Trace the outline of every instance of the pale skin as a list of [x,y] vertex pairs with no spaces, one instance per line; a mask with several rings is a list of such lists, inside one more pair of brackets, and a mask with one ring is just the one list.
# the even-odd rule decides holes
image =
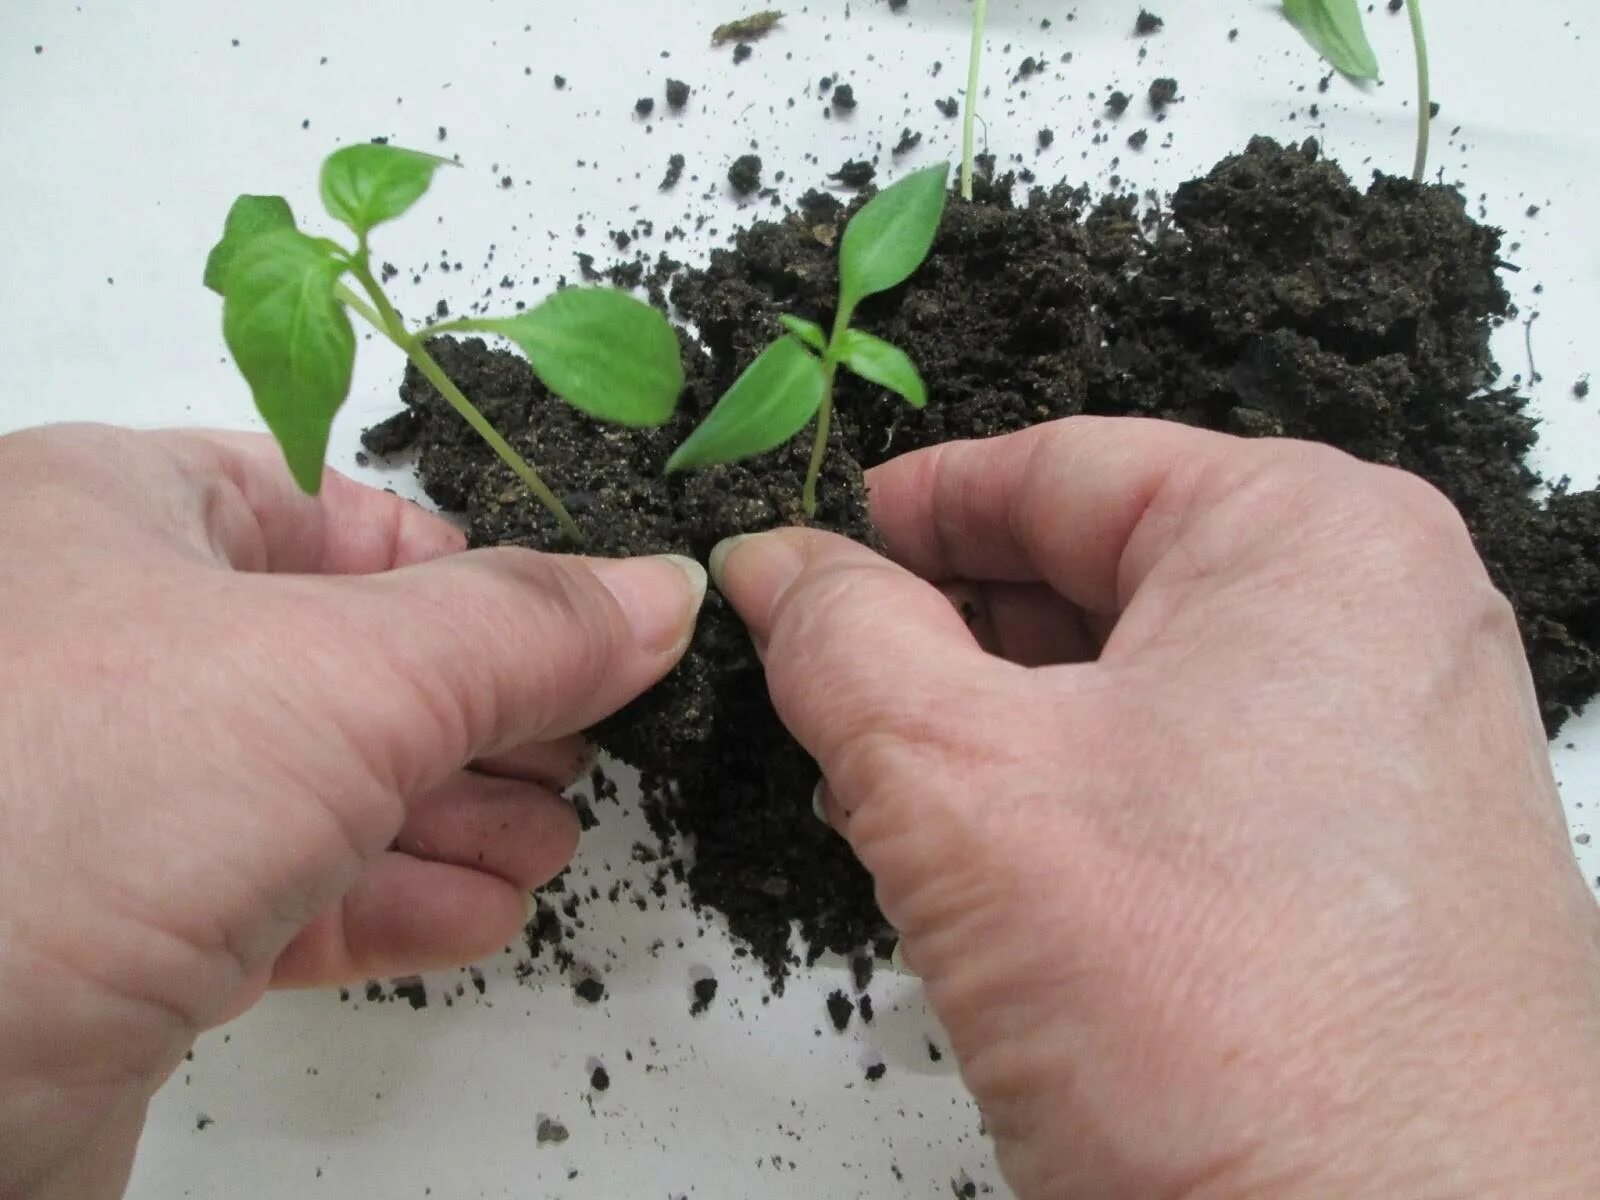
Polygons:
[[[1296,443],[1250,443],[1172,426],[1078,419],[986,443],[956,443],[890,463],[871,478],[873,513],[895,562],[825,533],[785,530],[719,546],[711,572],[749,626],[781,715],[821,768],[827,817],[863,860],[950,1037],[1012,1185],[1023,1198],[1600,1196],[1600,917],[1572,859],[1515,626],[1448,503],[1417,480]],[[515,935],[528,887],[558,871],[576,844],[576,820],[558,793],[585,757],[579,732],[669,670],[686,644],[705,578],[680,561],[592,562],[507,551],[467,553],[444,521],[330,474],[318,501],[296,495],[269,447],[253,439],[67,427],[0,438],[0,657],[10,673],[0,713],[0,1197],[117,1196],[151,1096],[198,1033],[243,1012],[270,986],[313,986],[472,960]]]

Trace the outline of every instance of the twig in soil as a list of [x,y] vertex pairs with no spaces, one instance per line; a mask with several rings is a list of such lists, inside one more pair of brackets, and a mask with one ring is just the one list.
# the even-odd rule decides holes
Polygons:
[[711,39],[712,45],[719,46],[731,41],[747,41],[761,38],[771,31],[786,15],[781,11],[767,10],[720,25],[713,31]]
[[1529,386],[1542,382],[1542,377],[1537,370],[1534,355],[1532,336],[1533,325],[1540,315],[1538,312],[1533,312],[1523,323],[1525,335],[1525,344],[1529,368]]

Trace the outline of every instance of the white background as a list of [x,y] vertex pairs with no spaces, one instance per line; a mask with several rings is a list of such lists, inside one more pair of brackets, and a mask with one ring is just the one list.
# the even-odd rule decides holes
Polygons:
[[[222,356],[218,301],[198,285],[201,265],[231,199],[242,191],[281,192],[311,218],[319,158],[337,144],[384,134],[402,143],[459,154],[467,170],[444,174],[413,217],[381,233],[377,252],[403,268],[399,303],[416,315],[443,298],[458,311],[508,273],[531,302],[586,249],[606,260],[605,231],[647,216],[663,228],[709,212],[704,234],[670,249],[693,259],[766,208],[738,205],[721,181],[730,160],[755,144],[790,200],[844,161],[891,145],[906,124],[928,136],[900,170],[954,154],[958,125],[935,114],[933,99],[959,94],[966,56],[966,0],[914,0],[898,15],[878,0],[812,0],[740,66],[706,44],[713,25],[741,14],[741,2],[412,0],[83,0],[10,0],[0,29],[0,429],[69,418],[258,427],[246,391]],[[924,1038],[942,1040],[910,980],[882,972],[872,988],[880,1019],[839,1037],[826,1024],[822,996],[846,982],[841,964],[824,964],[771,1003],[714,922],[696,920],[673,899],[662,912],[590,904],[578,954],[605,972],[607,999],[587,1008],[547,966],[525,983],[511,977],[512,954],[485,965],[486,987],[445,1008],[441,997],[466,975],[430,980],[431,1007],[340,1002],[333,993],[275,997],[229,1030],[211,1035],[156,1103],[132,1191],[136,1197],[533,1197],[944,1196],[962,1176],[1004,1192],[950,1059],[931,1064]],[[1130,36],[1138,0],[994,3],[983,110],[992,149],[1023,154],[1041,177],[1103,184],[1114,165],[1139,186],[1171,186],[1262,132],[1297,138],[1316,132],[1354,175],[1410,166],[1412,88],[1404,20],[1377,9],[1371,25],[1390,83],[1364,95],[1338,82],[1318,96],[1319,67],[1264,0],[1161,0],[1166,30],[1142,42]],[[1571,385],[1591,368],[1600,265],[1581,187],[1600,179],[1590,66],[1600,37],[1600,10],[1584,2],[1431,4],[1438,118],[1435,165],[1508,233],[1509,285],[1535,323],[1542,468],[1591,487],[1600,468],[1595,403],[1574,400]],[[396,355],[364,342],[353,397],[335,435],[333,462],[350,468],[359,429],[395,409]],[[1554,749],[1575,836],[1591,828],[1600,726],[1576,722]],[[627,851],[643,824],[609,805],[582,849],[577,874],[601,885],[635,871]],[[1138,102],[1101,147],[1089,127],[1111,87],[1139,94],[1159,74],[1176,75],[1185,98],[1160,127]],[[861,107],[848,119],[824,119],[814,82],[825,73],[855,84]],[[691,978],[709,968],[723,984],[710,1013],[688,1016]],[[686,115],[666,117],[660,91],[668,75],[697,87]],[[1521,328],[1509,326],[1496,344],[1508,374],[1528,371]],[[671,197],[655,189],[670,152],[686,154],[690,174]],[[563,1120],[571,1140],[540,1149],[533,1135],[542,1114]],[[1010,81],[1026,54],[1047,58],[1050,72],[1021,86]],[[610,1069],[610,1092],[588,1096],[591,1060]],[[1151,149],[1135,155],[1123,141],[1138,126],[1152,129]],[[640,95],[658,98],[654,122],[633,116]],[[864,1083],[863,1066],[885,1061],[883,1081]],[[1057,134],[1049,153],[1034,152],[1042,126]],[[440,252],[466,269],[441,275]],[[406,487],[403,472],[366,477]],[[1600,858],[1580,844],[1591,879]],[[434,263],[417,288],[408,273]]]

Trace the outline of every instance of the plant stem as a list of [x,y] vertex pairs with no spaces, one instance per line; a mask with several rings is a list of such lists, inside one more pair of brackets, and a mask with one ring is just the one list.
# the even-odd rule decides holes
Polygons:
[[973,197],[974,142],[976,110],[983,46],[983,37],[986,21],[987,0],[974,0],[974,18],[963,126],[963,150],[960,184],[962,198],[970,202]]
[[1432,115],[1429,55],[1420,8],[1420,0],[1406,0],[1416,55],[1418,91],[1418,130],[1413,179],[1418,185],[1423,182],[1428,158]]
[[822,400],[818,410],[814,443],[802,494],[803,511],[808,518],[814,517],[817,505],[817,488],[829,441],[833,409],[834,387],[839,363],[836,348],[853,315],[854,305],[842,306],[836,315],[827,350],[823,358],[824,384]]
[[562,502],[537,473],[467,398],[426,350],[420,337],[411,335],[372,275],[364,246],[352,263],[352,272],[375,305],[375,312],[340,285],[340,298],[394,343],[453,408],[528,488],[556,519],[562,529],[573,542],[580,545],[585,541],[583,533]]

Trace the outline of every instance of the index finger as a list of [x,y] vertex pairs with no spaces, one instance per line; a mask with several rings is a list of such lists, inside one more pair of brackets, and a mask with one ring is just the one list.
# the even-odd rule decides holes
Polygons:
[[1151,564],[1174,539],[1202,474],[1219,459],[1244,445],[1237,439],[1163,421],[1120,418],[1074,417],[988,440],[947,443],[894,460],[869,472],[871,514],[893,558],[925,579],[1046,583],[1087,612],[1118,613]]

